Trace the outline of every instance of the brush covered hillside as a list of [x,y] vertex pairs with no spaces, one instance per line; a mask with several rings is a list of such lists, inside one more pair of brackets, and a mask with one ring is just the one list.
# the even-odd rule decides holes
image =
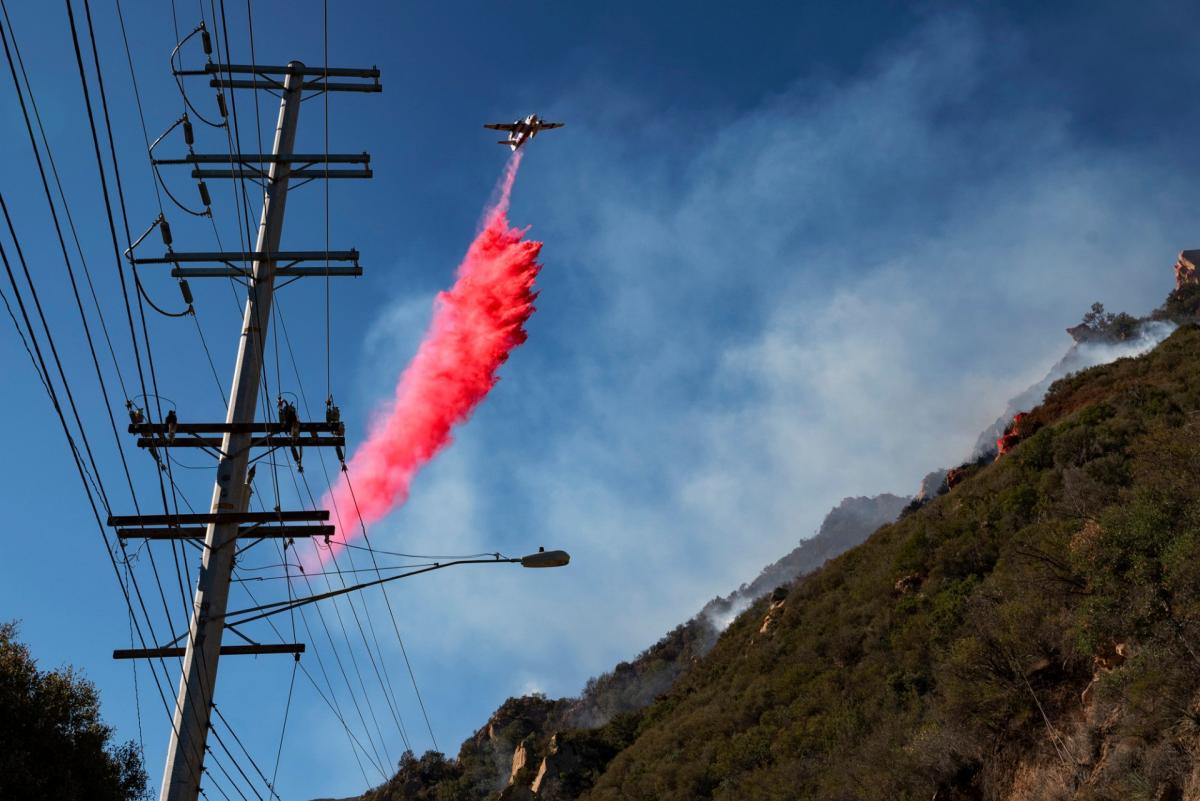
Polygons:
[[[1183,324],[1153,351],[1067,376],[1051,384],[1045,398],[1004,435],[1003,455],[986,454],[956,469],[863,543],[755,601],[718,636],[698,637],[697,616],[633,662],[590,684],[582,699],[511,698],[451,761],[437,753],[404,757],[394,778],[364,796],[368,801],[534,799],[565,801],[737,799],[1005,799],[1145,799],[1149,801],[1200,801],[1200,378],[1200,284],[1179,286],[1153,320]],[[577,714],[602,693],[634,685],[618,678],[669,663],[671,682],[654,698],[590,707],[600,715]]]
[[774,599],[761,601],[731,625],[710,655],[655,704],[608,735],[622,747],[583,799],[1200,799],[1200,398],[1200,327],[1182,327],[1149,355],[1092,369],[1054,384],[1043,404],[1021,422],[1021,441],[995,464],[975,467],[947,493],[890,526]]
[[[757,577],[726,596],[713,599],[694,617],[673,629],[632,660],[618,663],[612,670],[589,680],[578,698],[550,699],[540,696],[509,698],[471,738],[464,743],[454,761],[432,752],[419,759],[406,754],[394,778],[363,796],[363,801],[400,801],[406,799],[448,799],[478,801],[530,797],[542,764],[556,764],[549,748],[570,736],[586,738],[589,730],[603,731],[610,720],[630,720],[629,715],[642,710],[670,688],[688,670],[713,649],[722,629],[751,603],[776,588],[820,567],[829,559],[864,541],[871,533],[897,518],[910,499],[885,493],[875,497],[846,497],[826,516],[816,534],[761,571]],[[594,777],[617,751],[604,743],[591,747],[572,770]],[[587,785],[587,781],[570,790],[575,795]],[[538,784],[544,798],[548,791]]]

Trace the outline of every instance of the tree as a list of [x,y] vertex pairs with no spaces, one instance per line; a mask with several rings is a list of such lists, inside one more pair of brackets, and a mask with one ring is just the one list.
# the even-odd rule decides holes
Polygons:
[[1081,326],[1090,331],[1092,336],[1097,336],[1108,340],[1123,341],[1132,337],[1136,334],[1139,323],[1138,319],[1124,312],[1115,314],[1106,311],[1102,303],[1093,303],[1091,308],[1083,317]]
[[140,754],[133,741],[113,746],[110,741],[114,730],[102,722],[96,687],[71,668],[45,672],[39,670],[27,647],[16,639],[16,623],[0,623],[0,797],[9,801],[41,799],[104,801],[129,801],[146,797],[147,777]]
[[1110,313],[1106,312],[1103,303],[1097,302],[1092,304],[1090,311],[1084,314],[1082,324],[1099,332],[1105,330],[1111,323],[1114,316]]

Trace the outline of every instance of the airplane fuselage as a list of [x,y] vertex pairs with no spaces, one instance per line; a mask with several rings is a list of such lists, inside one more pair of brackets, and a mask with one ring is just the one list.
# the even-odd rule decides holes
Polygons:
[[562,123],[547,123],[539,118],[536,114],[530,114],[526,118],[516,120],[510,124],[495,123],[486,125],[487,128],[507,131],[507,138],[498,142],[500,144],[506,144],[510,146],[511,150],[515,151],[537,135],[539,131],[561,127]]

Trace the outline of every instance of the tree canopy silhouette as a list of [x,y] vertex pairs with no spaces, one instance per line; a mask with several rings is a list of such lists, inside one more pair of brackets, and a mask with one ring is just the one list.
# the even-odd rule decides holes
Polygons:
[[147,778],[139,751],[132,741],[117,746],[111,743],[113,729],[101,720],[98,695],[93,684],[69,667],[52,671],[40,671],[28,648],[16,639],[17,627],[14,622],[0,623],[0,797],[9,801],[44,799],[103,801],[129,801],[146,797]]

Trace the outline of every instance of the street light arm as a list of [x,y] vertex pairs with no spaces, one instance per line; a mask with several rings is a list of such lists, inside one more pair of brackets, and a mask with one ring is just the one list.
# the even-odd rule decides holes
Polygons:
[[441,563],[400,574],[354,585],[345,588],[286,601],[270,603],[226,613],[223,617],[228,618],[258,612],[258,614],[225,623],[226,626],[239,625],[265,618],[325,599],[338,596],[405,578],[457,565],[470,564],[521,563],[521,558],[495,558],[484,559],[458,560]]

